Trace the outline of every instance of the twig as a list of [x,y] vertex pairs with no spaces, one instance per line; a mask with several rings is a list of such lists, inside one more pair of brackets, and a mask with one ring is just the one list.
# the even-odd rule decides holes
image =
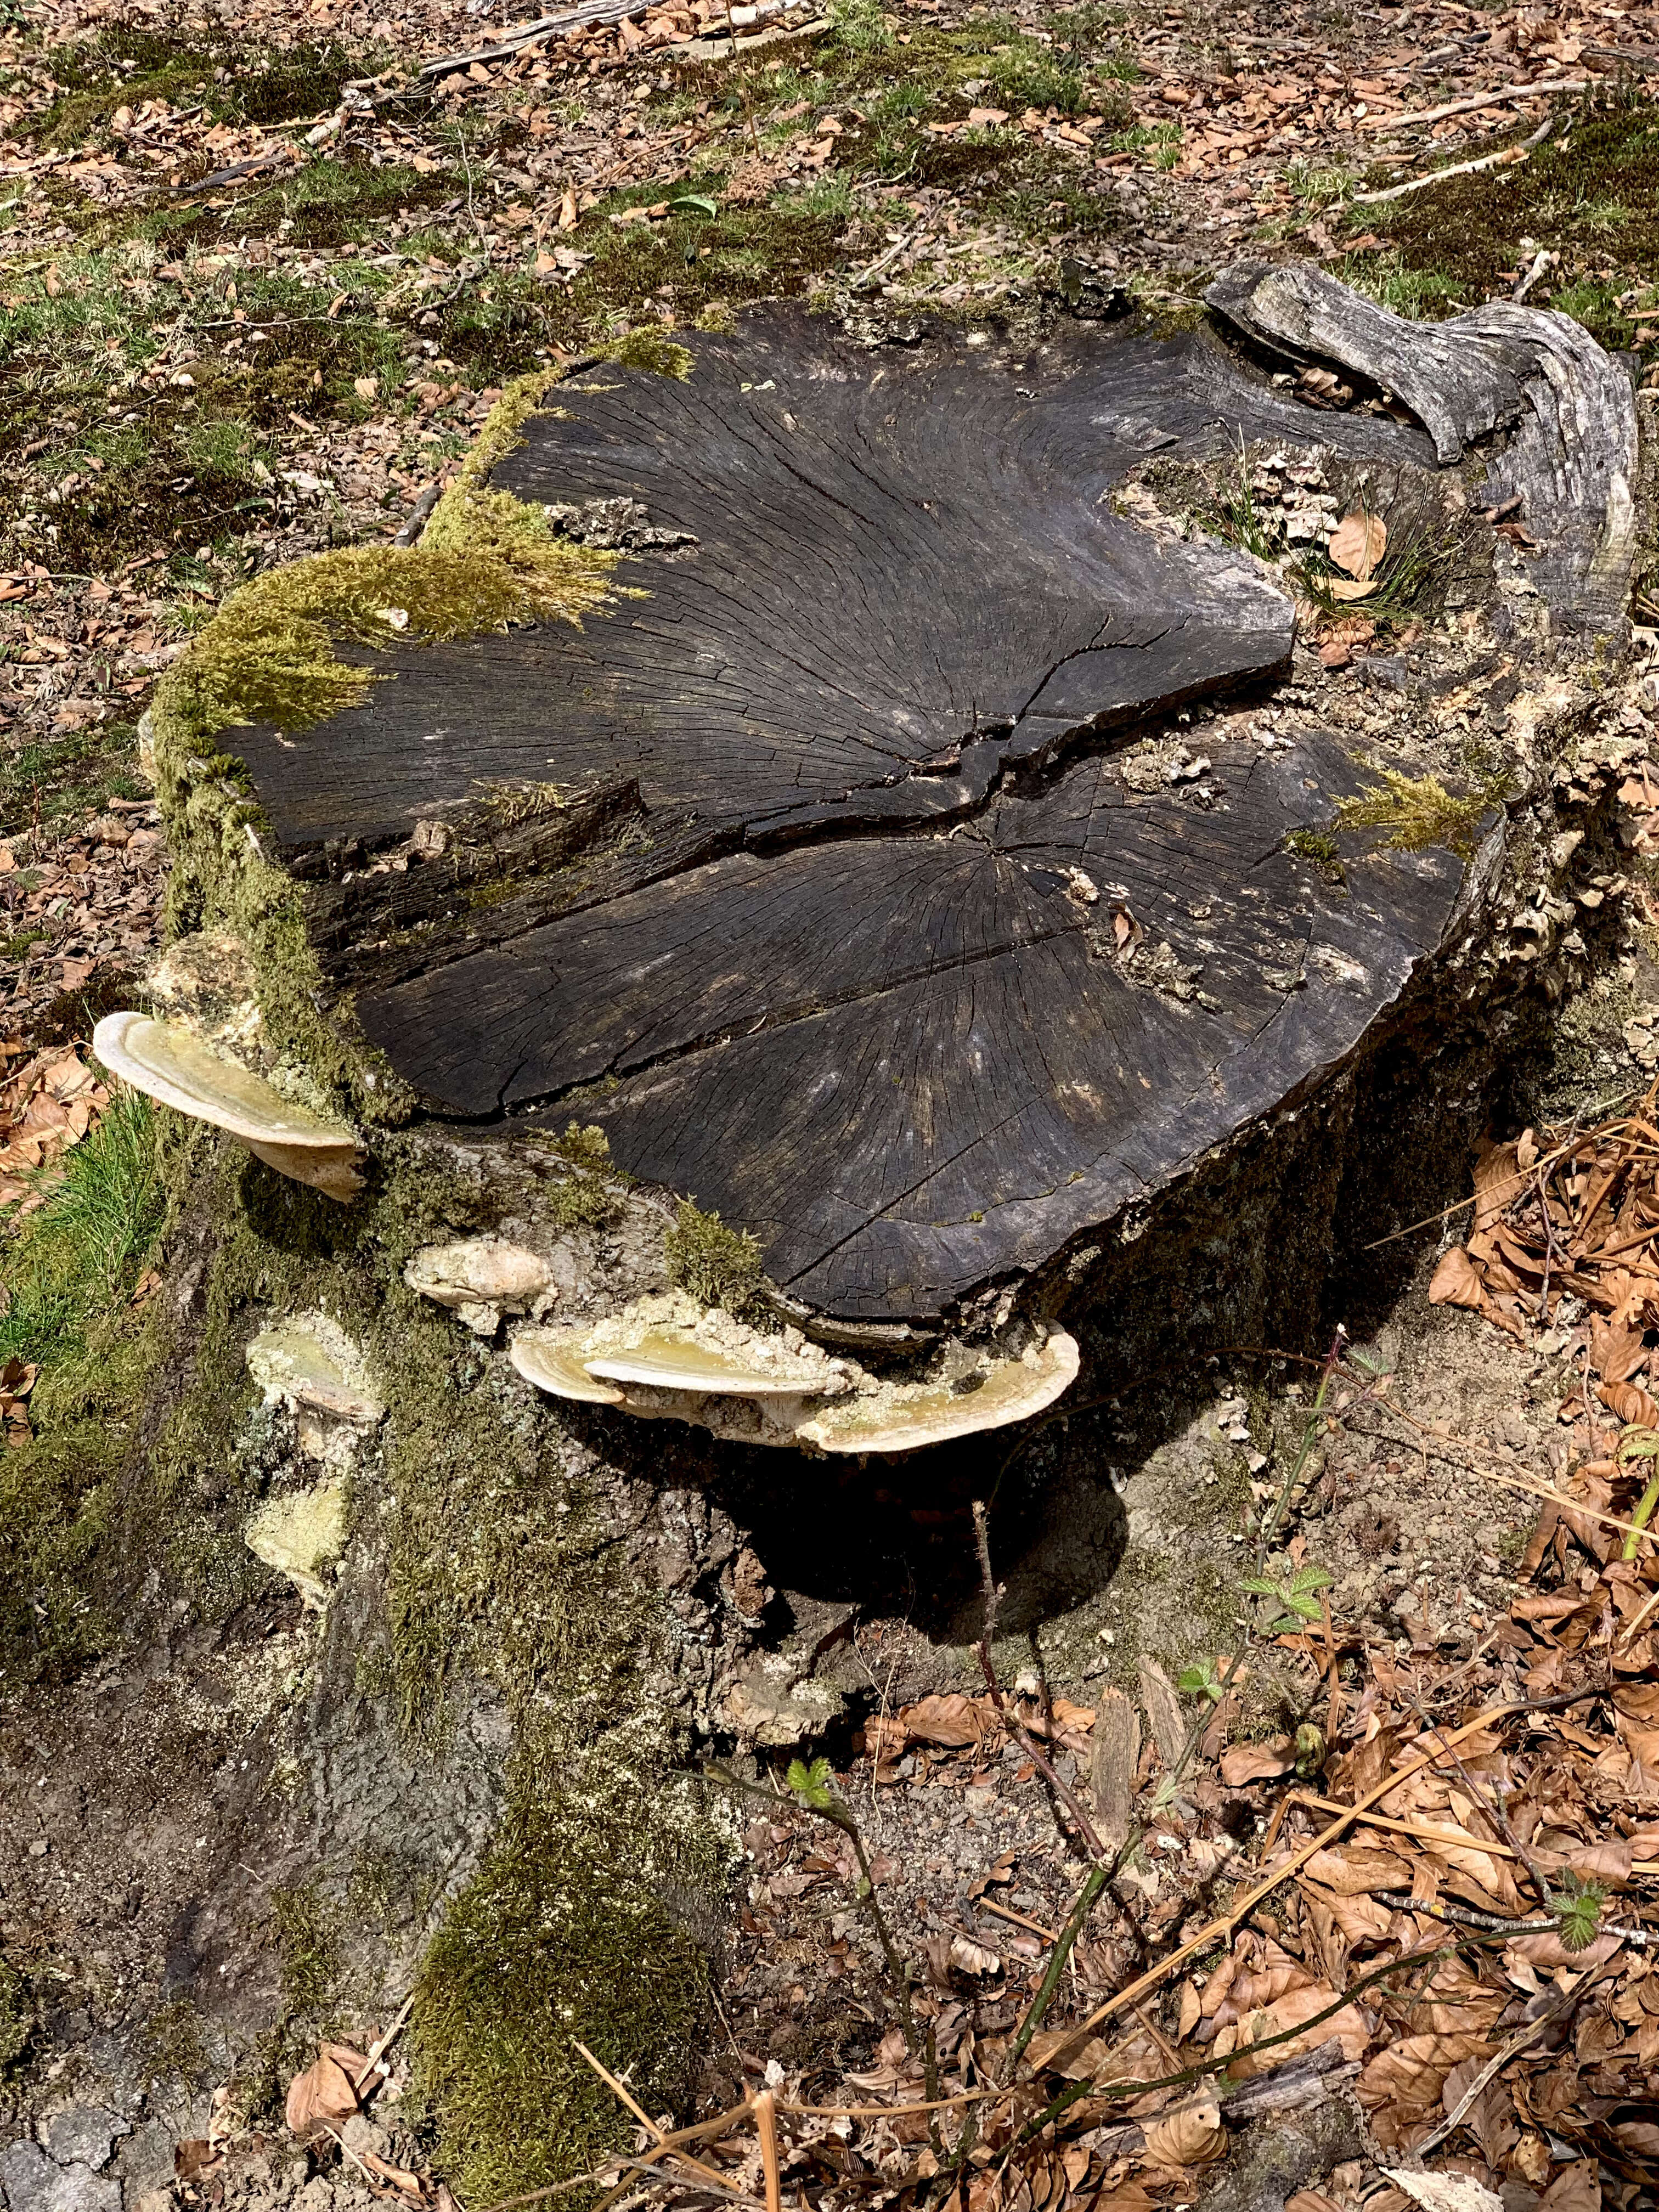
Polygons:
[[361,2072],[352,2084],[354,2094],[361,2100],[365,2084],[410,2016],[415,1999],[412,1990],[404,2002],[392,2025],[371,2047]]
[[761,2154],[767,2207],[767,2212],[781,2212],[781,2179],[775,2106],[775,2093],[769,2088],[762,2090],[754,2100],[754,2113]]
[[1419,129],[1451,117],[1551,94],[1583,92],[1592,81],[1585,78],[1567,79],[1563,78],[1506,87],[1468,95],[1432,109],[1394,112],[1364,118],[1367,129]]
[[730,2186],[724,2176],[691,2155],[681,2147],[669,2145],[665,2132],[649,2117],[625,2086],[611,2073],[580,2039],[572,2038],[574,2048],[654,2140],[657,2151],[672,2155],[696,2174],[722,2190]]
[[1110,1856],[1074,1792],[1065,1784],[1036,1740],[1006,1704],[990,1652],[1002,1593],[994,1580],[988,1544],[988,1517],[984,1501],[975,1499],[972,1507],[985,1609],[981,1638],[975,1647],[991,1702],[1004,1726],[1021,1746],[1071,1816],[1084,1845],[1096,1862],[1104,1863]]
[[1053,1944],[1060,1939],[1057,1932],[1013,1910],[996,1903],[987,1898],[981,1897],[976,1900],[978,1909],[1008,1921]]
[[538,18],[508,33],[485,47],[441,55],[421,65],[417,78],[423,80],[466,70],[470,66],[511,58],[533,44],[581,28],[609,26],[644,15],[653,0],[581,0],[581,4]]
[[1419,2160],[1449,2138],[1455,2130],[1481,2094],[1511,2057],[1583,1998],[1592,1984],[1607,1970],[1605,1966],[1580,1978],[1571,1989],[1558,1989],[1538,2016],[1519,2027],[1476,2075],[1450,2112],[1413,2148]]
[[831,1822],[850,1838],[862,1878],[859,1900],[868,1910],[898,1996],[906,2043],[912,2057],[923,2060],[929,2099],[938,2098],[937,2065],[932,2042],[918,2038],[912,2000],[913,1984],[908,1966],[899,1950],[879,1902],[875,1881],[860,1828],[848,1809],[826,1793],[823,1804],[809,1803],[750,1782],[716,1762],[704,1768],[705,1774],[734,1789],[794,1814],[804,1811]]
[[[1422,174],[1404,183],[1379,191],[1352,196],[1352,204],[1372,205],[1395,200],[1449,179],[1517,164],[1525,160],[1529,150],[1543,142],[1555,120],[1551,115],[1534,135],[1519,143],[1474,159]],[[1547,262],[1548,255],[1540,254],[1540,262]],[[1540,272],[1534,268],[1533,276]]]
[[405,550],[414,547],[422,534],[427,522],[441,495],[441,486],[434,482],[424,488],[392,542],[395,547]]
[[921,234],[921,226],[901,235],[879,258],[850,280],[849,289],[854,292],[861,289],[890,266],[911,242]]
[[[1091,2031],[1163,1982],[1174,1969],[1233,1930],[1243,1918],[1319,1851],[1335,1840],[1362,1813],[1443,1755],[1438,1747],[1419,1755],[1383,1778],[1344,1814],[1295,1851],[1289,1859],[1255,1884],[1235,1906],[1210,1923],[1134,1981],[1098,2006],[1077,2031],[1079,2034]],[[1505,1704],[1488,1707],[1442,1741],[1449,1744],[1460,1743],[1491,1723],[1514,1715],[1516,1707]]]

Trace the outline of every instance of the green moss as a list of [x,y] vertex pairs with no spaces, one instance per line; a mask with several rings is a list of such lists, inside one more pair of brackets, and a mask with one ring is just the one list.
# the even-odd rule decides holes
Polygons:
[[36,2013],[29,1986],[23,1975],[0,1955],[0,2080],[13,2069],[26,2053],[34,2031]]
[[670,1898],[712,1875],[702,1852],[664,1851],[662,1826],[648,1843],[641,1833],[641,1808],[670,1794],[665,1778],[596,1772],[594,1761],[576,1790],[557,1790],[517,1812],[490,1860],[461,1894],[427,1955],[416,1991],[414,2031],[417,2085],[438,2123],[451,2181],[466,2201],[485,2202],[550,2186],[591,2168],[631,2140],[632,2123],[573,2046],[575,2035],[654,2112],[684,2096],[707,2008],[708,1959],[671,1910]]
[[694,357],[685,347],[671,340],[660,328],[642,327],[630,331],[598,349],[602,357],[627,367],[684,380],[690,377]]
[[1477,830],[1495,802],[1490,791],[1462,798],[1454,797],[1431,773],[1415,779],[1395,769],[1382,769],[1382,783],[1368,787],[1360,796],[1340,801],[1338,809],[1339,824],[1346,830],[1380,829],[1389,833],[1381,842],[1386,849],[1414,853],[1438,844],[1466,860],[1472,856]]
[[1285,839],[1286,849],[1297,856],[1326,864],[1336,862],[1339,859],[1339,850],[1335,840],[1327,833],[1310,830],[1300,830],[1291,833]]
[[672,1280],[708,1307],[721,1307],[738,1316],[748,1316],[757,1305],[762,1278],[762,1249],[750,1232],[733,1231],[722,1223],[717,1212],[703,1214],[689,1197],[678,1206],[674,1226],[665,1234],[665,1249]]
[[1349,280],[1395,288],[1388,303],[1410,313],[1443,313],[1505,292],[1542,249],[1559,257],[1528,294],[1529,302],[1575,314],[1606,347],[1623,347],[1645,341],[1650,325],[1632,322],[1637,307],[1654,305],[1653,289],[1659,282],[1659,127],[1650,102],[1638,94],[1598,94],[1570,114],[1553,138],[1510,166],[1426,187],[1392,204],[1355,209],[1351,220],[1384,234],[1393,250],[1388,257],[1358,256]]
[[357,547],[321,554],[260,576],[234,593],[191,648],[165,690],[167,711],[185,716],[196,744],[239,725],[267,720],[285,730],[302,730],[362,702],[378,678],[372,669],[341,662],[334,649],[337,641],[381,648],[401,637],[424,642],[450,640],[515,623],[560,617],[574,622],[601,602],[617,557],[555,537],[544,513],[503,493],[456,484],[440,503],[418,548]]
[[272,1889],[270,1906],[281,1966],[283,2002],[290,2014],[320,2018],[331,2002],[341,1978],[340,1932],[335,1913],[323,1899],[315,1883]]

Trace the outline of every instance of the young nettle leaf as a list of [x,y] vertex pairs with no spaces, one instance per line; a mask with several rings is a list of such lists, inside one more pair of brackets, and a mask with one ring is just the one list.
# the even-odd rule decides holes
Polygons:
[[1322,1620],[1322,1610],[1316,1593],[1331,1586],[1334,1578],[1328,1571],[1310,1562],[1297,1568],[1288,1580],[1280,1577],[1253,1577],[1244,1578],[1241,1585],[1246,1591],[1275,1599],[1282,1609],[1280,1616],[1269,1624],[1267,1632],[1274,1634],[1294,1629],[1302,1622],[1314,1623]]
[[811,1808],[820,1811],[826,1809],[832,1802],[828,1783],[831,1771],[829,1759],[820,1756],[808,1765],[798,1759],[792,1760],[787,1773],[787,1787]]
[[1218,1677],[1213,1660],[1206,1659],[1187,1666],[1178,1676],[1176,1686],[1184,1694],[1206,1696],[1212,1703],[1219,1702],[1225,1692]]
[[1607,1892],[1595,1881],[1584,1881],[1569,1872],[1559,1888],[1550,1894],[1550,1905],[1558,1916],[1559,1939],[1565,1950],[1574,1953],[1587,1948],[1597,1936]]

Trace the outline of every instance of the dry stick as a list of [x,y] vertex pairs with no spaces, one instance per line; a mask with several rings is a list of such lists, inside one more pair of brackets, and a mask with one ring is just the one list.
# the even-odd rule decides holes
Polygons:
[[[1174,1969],[1234,1929],[1242,1919],[1320,1850],[1336,1839],[1359,1814],[1443,1756],[1438,1746],[1387,1776],[1337,1820],[1292,1854],[1289,1860],[1255,1885],[1230,1911],[1216,1918],[1141,1976],[1097,2008],[1075,2033],[1085,2034],[1159,1984]],[[1516,1712],[1517,1707],[1505,1704],[1489,1707],[1443,1740],[1448,1745],[1458,1744],[1492,1721]]]
[[[1473,1799],[1494,1822],[1534,1887],[1540,1905],[1547,1911],[1550,1908],[1551,1892],[1542,1874],[1525,1848],[1508,1817],[1496,1784],[1488,1797],[1455,1750],[1447,1747]],[[1413,1698],[1413,1706],[1423,1725],[1444,1745],[1444,1735],[1437,1723],[1431,1722],[1419,1699]]]
[[1431,110],[1402,112],[1366,118],[1366,127],[1376,129],[1414,129],[1426,126],[1450,117],[1554,94],[1576,93],[1587,89],[1591,80],[1581,78],[1548,80],[1532,84],[1516,84],[1489,92],[1473,94]]
[[1449,2115],[1414,2147],[1414,2154],[1419,2161],[1454,2133],[1486,2087],[1513,2056],[1570,2008],[1575,2008],[1612,1962],[1608,1961],[1598,1969],[1583,1976],[1570,1989],[1559,1989],[1537,2018],[1522,2026],[1480,2071]]
[[[655,2141],[659,2152],[669,2149],[665,2131],[653,2122],[625,2087],[611,2073],[580,2039],[572,2038],[574,2048]],[[713,2182],[717,2188],[729,2188],[725,2177],[676,2145],[671,2154],[706,2181]]]
[[1474,159],[1428,173],[1399,185],[1372,192],[1353,195],[1352,204],[1371,205],[1393,201],[1448,179],[1516,164],[1525,160],[1528,152],[1543,142],[1555,121],[1551,115],[1535,133],[1522,143]]
[[[1401,1819],[1371,1812],[1364,1814],[1362,1825],[1411,1836],[1429,1843],[1442,1843],[1462,1849],[1478,1849],[1493,1856],[1510,1859],[1516,1856],[1508,1844],[1494,1841],[1487,1842],[1466,1832],[1427,1822]],[[1346,1809],[1340,1802],[1303,1790],[1290,1792],[1288,1802],[1325,1812],[1340,1812]],[[1632,1862],[1632,1874],[1659,1873],[1659,1860]]]
[[361,2072],[352,2084],[354,2094],[361,2100],[364,2085],[410,2016],[415,1998],[412,1991],[405,2000],[391,2027],[371,2047]]
[[781,2178],[775,2107],[776,2094],[769,2087],[757,2094],[754,2105],[755,2121],[759,2141],[768,2212],[781,2212]]
[[[1502,1486],[1553,1503],[1585,1519],[1626,1534],[1644,1534],[1648,1532],[1634,1522],[1601,1511],[1552,1486],[1532,1482],[1482,1464],[1473,1471]],[[1472,1440],[1446,1437],[1400,1407],[1379,1397],[1375,1402],[1441,1449],[1434,1455],[1455,1459],[1458,1451],[1475,1457],[1484,1449]]]
[[981,1635],[975,1647],[991,1702],[1005,1728],[1017,1740],[1072,1817],[1084,1845],[1096,1862],[1105,1862],[1109,1854],[1076,1796],[1061,1779],[1032,1735],[1006,1705],[990,1652],[1002,1593],[994,1581],[988,1547],[988,1518],[984,1501],[975,1499],[972,1507],[985,1609]]

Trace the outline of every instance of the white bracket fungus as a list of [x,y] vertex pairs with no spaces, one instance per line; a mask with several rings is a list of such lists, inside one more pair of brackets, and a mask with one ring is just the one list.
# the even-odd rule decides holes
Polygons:
[[571,1401],[619,1406],[641,1417],[681,1419],[726,1439],[829,1452],[902,1452],[1025,1419],[1052,1403],[1076,1377],[1079,1358],[1075,1340],[1058,1329],[1032,1328],[1022,1351],[977,1354],[962,1367],[959,1349],[936,1356],[922,1380],[895,1383],[871,1374],[845,1358],[832,1358],[793,1328],[774,1335],[750,1328],[719,1310],[704,1311],[683,1296],[649,1297],[593,1327],[522,1330],[510,1346],[513,1364],[539,1389]]
[[343,1203],[361,1189],[360,1151],[352,1131],[287,1099],[264,1079],[216,1052],[185,1029],[128,1011],[108,1015],[96,1025],[93,1042],[95,1055],[111,1073],[162,1103],[229,1133],[276,1171]]
[[404,1279],[410,1287],[454,1311],[471,1331],[492,1338],[504,1316],[540,1317],[556,1298],[550,1263],[534,1252],[494,1235],[483,1235],[421,1249],[404,1267]]
[[294,1316],[267,1327],[247,1345],[246,1365],[269,1402],[284,1403],[295,1414],[301,1449],[309,1455],[343,1470],[355,1460],[359,1443],[382,1419],[386,1407],[374,1391],[356,1347],[338,1324],[322,1313]]
[[322,1571],[336,1564],[345,1545],[346,1488],[343,1478],[331,1475],[308,1488],[285,1492],[268,1499],[254,1511],[245,1528],[245,1540],[254,1554],[294,1583],[307,1606],[319,1610],[326,1604],[330,1586]]

